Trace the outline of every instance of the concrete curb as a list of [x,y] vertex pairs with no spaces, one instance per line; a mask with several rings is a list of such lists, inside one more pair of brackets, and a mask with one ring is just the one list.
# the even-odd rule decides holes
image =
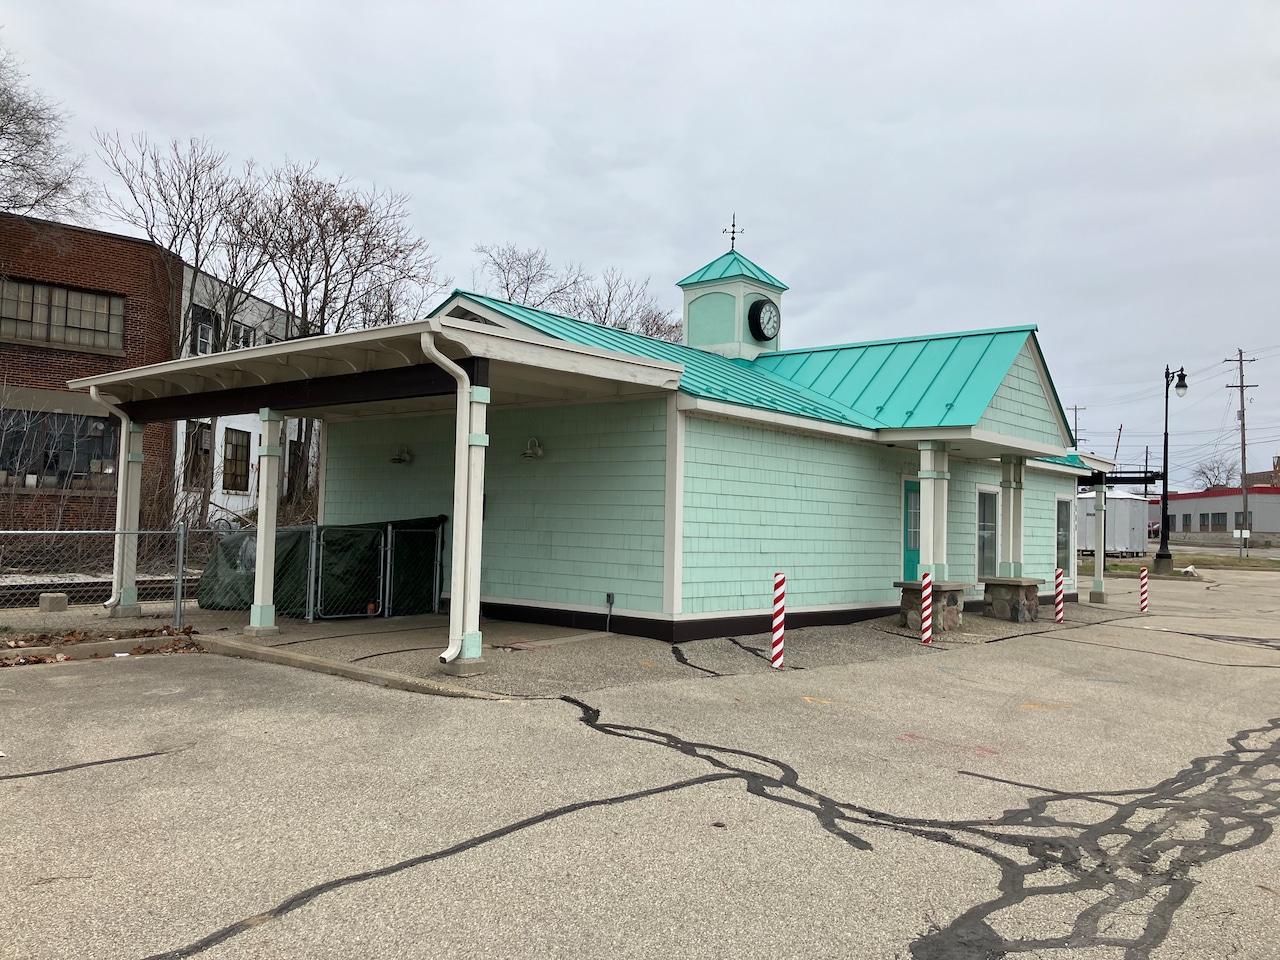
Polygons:
[[69,660],[81,660],[96,657],[110,657],[118,653],[128,653],[139,646],[149,650],[153,650],[177,639],[197,639],[183,635],[174,636],[170,635],[139,638],[127,638],[114,640],[14,648],[0,647],[0,657],[49,656],[64,655]]
[[484,691],[470,690],[423,678],[416,678],[368,667],[332,660],[228,638],[215,638],[205,634],[192,638],[212,653],[223,656],[250,659],[298,668],[373,684],[385,688],[437,696],[491,700],[505,700],[510,698]]

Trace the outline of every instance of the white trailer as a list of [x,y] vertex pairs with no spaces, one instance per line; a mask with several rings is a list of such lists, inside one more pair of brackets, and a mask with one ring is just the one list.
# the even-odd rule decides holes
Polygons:
[[[1106,554],[1118,556],[1137,556],[1146,554],[1148,547],[1148,498],[1141,495],[1108,489],[1106,497]],[[1094,492],[1080,492],[1078,496],[1077,523],[1077,548],[1083,552],[1092,553],[1096,551],[1095,520],[1096,496]]]

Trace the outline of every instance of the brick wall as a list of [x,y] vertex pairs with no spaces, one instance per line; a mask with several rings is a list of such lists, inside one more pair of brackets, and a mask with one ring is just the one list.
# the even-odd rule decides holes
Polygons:
[[[0,385],[66,391],[68,380],[169,360],[175,357],[170,322],[182,277],[182,261],[146,241],[14,215],[0,214],[0,276],[15,280],[50,284],[125,296],[124,351],[103,352],[0,340]],[[8,520],[41,527],[53,524],[74,528],[100,527],[105,508],[108,528],[114,525],[114,496],[68,493],[56,511],[40,499],[18,495],[5,498],[10,504]],[[144,440],[144,488],[172,501],[173,427],[169,424],[148,425]]]

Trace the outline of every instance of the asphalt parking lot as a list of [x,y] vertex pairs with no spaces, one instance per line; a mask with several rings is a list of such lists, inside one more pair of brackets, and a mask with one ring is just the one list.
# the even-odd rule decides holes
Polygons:
[[[801,669],[769,671],[751,651],[757,637],[667,646],[604,638],[508,655],[488,686],[533,678],[498,700],[452,699],[405,693],[275,665],[189,653],[0,670],[0,784],[8,814],[0,854],[7,923],[0,956],[19,958],[641,957],[1066,958],[1275,958],[1280,905],[1280,848],[1272,833],[1280,813],[1280,591],[1269,574],[1230,573],[1208,583],[1154,582],[1152,614],[1138,616],[1132,585],[1117,581],[1108,607],[1074,606],[1066,627],[923,650],[903,636],[859,641],[857,632],[794,635],[788,657]],[[581,683],[559,653],[595,667]]]

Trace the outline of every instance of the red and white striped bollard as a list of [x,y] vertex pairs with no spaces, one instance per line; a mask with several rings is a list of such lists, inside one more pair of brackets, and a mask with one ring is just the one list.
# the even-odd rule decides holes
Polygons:
[[1148,568],[1144,566],[1140,570],[1140,611],[1144,613],[1148,612],[1149,601],[1148,584]]
[[927,644],[931,643],[932,635],[933,580],[931,573],[922,574],[921,583],[921,629],[922,643]]
[[781,572],[775,572],[771,654],[771,665],[777,669],[782,669],[784,664],[785,589],[785,574]]
[[1054,604],[1055,622],[1060,623],[1064,623],[1064,570],[1061,568],[1055,568],[1055,589]]

